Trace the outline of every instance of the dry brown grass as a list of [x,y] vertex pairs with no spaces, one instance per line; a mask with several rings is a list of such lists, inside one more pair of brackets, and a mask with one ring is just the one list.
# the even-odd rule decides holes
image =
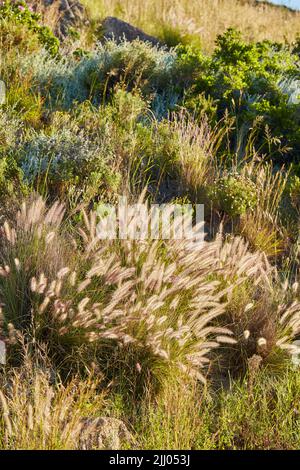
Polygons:
[[249,242],[253,249],[262,251],[268,256],[274,260],[285,249],[287,249],[288,239],[280,221],[280,210],[283,194],[286,187],[289,173],[284,168],[279,172],[274,172],[273,166],[268,164],[255,163],[255,159],[243,168],[243,173],[251,178],[255,183],[257,194],[257,205],[253,211],[248,213],[241,217],[240,224],[241,233]]
[[95,413],[101,412],[105,402],[105,392],[97,391],[98,381],[91,377],[84,381],[74,378],[68,384],[63,385],[59,377],[42,356],[39,357],[39,361],[32,361],[27,348],[24,348],[24,361],[20,369],[10,369],[1,374],[0,389],[0,424],[1,428],[0,443],[0,448],[19,450],[24,449],[28,450],[73,449],[80,447],[80,438],[83,432],[87,435],[93,432],[92,426],[87,426],[83,417],[88,413],[91,417]]
[[164,25],[175,29],[184,34],[199,34],[204,49],[210,51],[213,47],[216,36],[230,27],[235,27],[242,31],[246,38],[252,40],[259,40],[268,39],[276,41],[293,41],[296,35],[300,30],[300,13],[295,13],[287,9],[265,4],[258,5],[253,1],[219,0],[125,0],[121,2],[116,0],[83,0],[84,4],[89,8],[92,18],[100,20],[107,16],[116,16],[135,25],[144,29],[147,33],[157,35]]

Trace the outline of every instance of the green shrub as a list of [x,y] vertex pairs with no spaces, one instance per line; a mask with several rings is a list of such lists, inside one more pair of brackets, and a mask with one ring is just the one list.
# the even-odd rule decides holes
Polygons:
[[16,194],[21,193],[26,191],[26,186],[23,182],[23,174],[15,159],[10,156],[4,157],[0,157],[0,198],[11,196]]
[[167,51],[153,47],[148,44],[137,40],[131,43],[125,41],[119,44],[109,40],[104,44],[99,44],[92,52],[65,56],[60,60],[54,59],[42,53],[22,59],[21,68],[25,74],[32,70],[33,82],[45,94],[50,94],[52,104],[60,105],[58,107],[70,108],[75,101],[82,102],[88,99],[95,105],[103,104],[110,100],[115,90],[121,87],[130,92],[138,89],[145,100],[152,100],[157,95],[168,96],[172,97],[177,86],[179,76],[175,76],[174,71],[176,60],[176,55],[174,51]]
[[27,5],[25,1],[18,1],[14,2],[10,0],[5,0],[0,7],[0,20],[3,25],[3,22],[10,23],[17,25],[21,25],[26,27],[28,31],[36,35],[41,45],[47,49],[51,55],[56,55],[59,50],[59,40],[54,35],[48,27],[39,24],[40,16],[32,11]]
[[20,162],[24,177],[27,183],[39,188],[47,188],[52,192],[57,191],[63,195],[64,191],[74,185],[79,189],[87,191],[89,189],[94,188],[96,192],[94,196],[107,185],[117,186],[118,176],[113,177],[113,173],[108,164],[109,155],[104,153],[102,147],[97,143],[93,143],[87,139],[83,131],[73,132],[67,128],[63,128],[59,131],[53,132],[49,135],[42,132],[37,133],[33,132],[30,138],[25,142],[20,155]]
[[217,210],[223,212],[232,217],[244,214],[248,210],[253,210],[255,207],[257,202],[256,189],[255,185],[250,179],[238,174],[230,174],[215,181],[215,184],[209,189],[209,195]]
[[22,129],[22,122],[16,117],[14,113],[11,113],[6,111],[0,107],[0,154],[3,155],[16,145],[18,131],[20,132]]
[[13,108],[15,113],[19,116],[20,121],[27,126],[25,127],[39,128],[41,127],[43,115],[43,109],[44,101],[39,93],[34,93],[31,89],[30,84],[24,80],[23,83],[11,83],[7,90],[6,97],[6,102],[7,106]]
[[[286,46],[266,41],[255,43],[244,42],[240,33],[233,29],[229,29],[222,35],[218,36],[215,49],[211,57],[204,57],[202,53],[190,47],[182,46],[178,49],[179,63],[182,68],[188,67],[193,78],[190,88],[186,91],[184,103],[191,110],[197,109],[197,102],[203,102],[203,93],[207,100],[217,107],[217,115],[220,120],[226,110],[237,119],[239,127],[250,128],[257,117],[261,117],[263,126],[258,139],[260,148],[277,160],[282,161],[283,148],[288,146],[291,156],[297,158],[297,154],[300,147],[299,122],[299,105],[295,98],[297,94],[296,89],[299,85],[297,81],[299,73],[297,56]],[[271,143],[264,133],[264,125],[269,126],[272,137]],[[230,144],[235,145],[234,136]],[[207,107],[204,101],[203,108]],[[291,88],[290,83],[295,83]]]

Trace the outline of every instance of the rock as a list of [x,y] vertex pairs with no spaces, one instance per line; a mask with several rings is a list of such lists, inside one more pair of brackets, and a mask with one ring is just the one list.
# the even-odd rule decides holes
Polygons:
[[64,40],[67,36],[70,28],[75,28],[88,23],[87,13],[85,7],[77,0],[28,0],[28,4],[32,7],[34,11],[41,12],[43,16],[47,19],[47,14],[50,14],[51,6],[53,9],[52,15],[56,16],[54,23],[54,32],[59,39]]
[[78,448],[84,450],[100,449],[113,450],[120,450],[124,443],[132,441],[132,437],[124,423],[120,419],[105,417],[101,417],[97,418],[82,418],[81,423],[81,429],[79,439]]
[[137,39],[142,41],[151,43],[152,45],[157,46],[161,45],[158,39],[154,37],[147,34],[138,28],[135,27],[130,24],[115,17],[108,17],[103,20],[102,25],[102,31],[104,39],[115,39],[117,43],[121,41],[125,38],[127,41],[131,42]]

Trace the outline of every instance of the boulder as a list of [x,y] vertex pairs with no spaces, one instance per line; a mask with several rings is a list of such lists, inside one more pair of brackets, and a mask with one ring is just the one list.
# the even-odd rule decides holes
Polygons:
[[122,448],[122,444],[127,443],[132,441],[132,437],[124,423],[120,419],[105,417],[101,417],[97,418],[82,418],[81,423],[81,428],[78,445],[78,448],[84,450],[100,449],[113,450],[119,450]]
[[102,30],[103,38],[108,39],[115,39],[116,42],[119,42],[125,39],[130,42],[134,41],[136,39],[146,42],[148,42],[155,46],[161,45],[158,39],[154,37],[147,34],[138,28],[135,27],[130,24],[115,17],[108,17],[103,20],[102,25]]

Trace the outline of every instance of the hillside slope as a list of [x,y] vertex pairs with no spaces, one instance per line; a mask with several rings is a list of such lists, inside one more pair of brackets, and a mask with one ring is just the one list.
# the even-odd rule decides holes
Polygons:
[[93,19],[101,20],[106,16],[117,16],[124,20],[144,29],[147,33],[155,35],[163,39],[175,40],[178,36],[188,41],[200,39],[202,47],[209,52],[212,48],[217,35],[222,33],[229,27],[235,27],[242,31],[247,39],[254,40],[268,39],[275,41],[292,41],[300,30],[300,12],[295,12],[287,8],[250,0],[138,0],[134,2],[126,0],[121,2],[117,0],[82,0],[88,8]]
[[[65,0],[45,6],[45,17],[55,33],[45,26],[32,7],[40,0],[0,2],[0,340],[0,449],[290,449],[300,449],[300,224],[300,39],[294,44],[248,41],[233,27],[220,34],[226,26],[237,25],[247,37],[295,37],[300,16],[287,10],[231,0],[182,2],[138,0],[108,3],[99,0],[91,14],[95,21],[88,22],[79,4],[83,19],[72,29],[57,14]],[[171,43],[184,42],[172,49],[137,40],[104,40],[102,20],[108,14],[118,15]],[[205,242],[192,222],[204,221]]]

